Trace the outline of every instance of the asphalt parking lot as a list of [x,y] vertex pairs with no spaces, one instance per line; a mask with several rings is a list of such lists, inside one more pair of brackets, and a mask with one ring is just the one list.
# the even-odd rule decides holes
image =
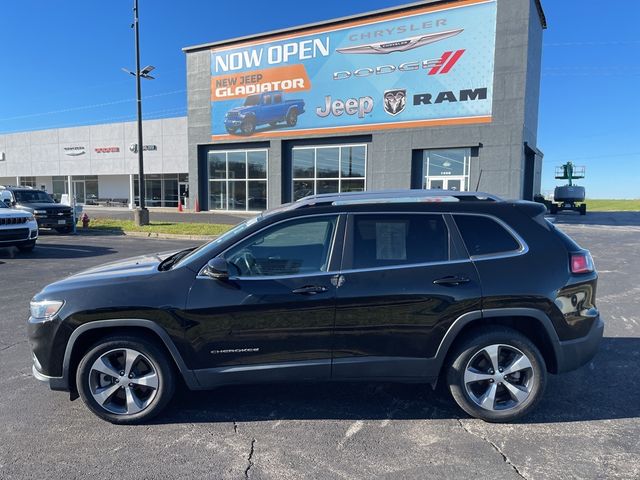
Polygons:
[[596,358],[580,370],[560,376],[551,376],[545,396],[535,413],[520,423],[508,425],[489,424],[466,417],[446,396],[419,385],[361,384],[273,385],[224,387],[210,392],[181,392],[164,415],[144,426],[113,426],[94,417],[79,400],[71,403],[64,393],[52,392],[31,377],[31,363],[25,323],[30,297],[47,283],[90,266],[151,251],[160,251],[189,246],[194,242],[103,236],[42,236],[33,255],[0,248],[0,478],[189,478],[260,479],[341,478],[345,479],[454,478],[640,478],[640,228],[626,221],[616,225],[577,225],[561,220],[562,228],[592,252],[600,274],[597,302],[606,324],[605,339]]

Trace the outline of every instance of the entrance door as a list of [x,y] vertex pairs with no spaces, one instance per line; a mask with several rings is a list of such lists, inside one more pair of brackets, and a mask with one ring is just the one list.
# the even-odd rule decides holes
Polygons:
[[73,183],[74,193],[76,198],[76,202],[79,203],[85,203],[85,184],[84,180],[74,180]]
[[427,177],[427,184],[429,189],[457,191],[466,191],[465,181],[465,177],[445,177]]

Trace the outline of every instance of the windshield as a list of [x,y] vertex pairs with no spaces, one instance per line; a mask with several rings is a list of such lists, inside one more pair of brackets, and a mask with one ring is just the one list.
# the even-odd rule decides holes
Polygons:
[[54,203],[53,199],[46,192],[38,190],[25,190],[19,191],[15,190],[14,194],[17,203]]
[[250,218],[239,224],[210,242],[204,244],[190,252],[179,260],[174,266],[177,267],[184,263],[186,259],[193,260],[207,256],[212,249],[238,234],[256,223],[262,219],[263,215],[262,214],[258,216]]
[[244,106],[251,106],[258,105],[260,102],[260,95],[251,95],[247,97],[245,101]]

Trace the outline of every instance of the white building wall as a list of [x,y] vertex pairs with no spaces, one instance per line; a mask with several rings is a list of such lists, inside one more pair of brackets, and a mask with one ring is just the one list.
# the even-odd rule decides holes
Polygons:
[[[0,160],[0,178],[14,178],[11,182],[15,184],[15,176],[96,175],[126,175],[138,172],[138,155],[130,151],[130,145],[137,143],[137,122],[121,123],[87,126],[15,133],[0,135],[0,153],[4,152],[4,160]],[[187,117],[181,117],[143,121],[143,136],[145,145],[156,145],[157,149],[144,152],[145,166],[145,173],[188,173],[187,148]],[[105,148],[117,149],[117,151],[104,151]]]

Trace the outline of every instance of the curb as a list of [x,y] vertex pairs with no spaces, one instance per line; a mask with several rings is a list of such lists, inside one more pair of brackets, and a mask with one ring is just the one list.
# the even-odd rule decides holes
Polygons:
[[171,239],[191,240],[208,241],[212,240],[218,237],[218,235],[188,235],[151,232],[140,232],[116,230],[84,231],[78,228],[77,233],[81,235],[112,235],[125,236],[139,238]]

